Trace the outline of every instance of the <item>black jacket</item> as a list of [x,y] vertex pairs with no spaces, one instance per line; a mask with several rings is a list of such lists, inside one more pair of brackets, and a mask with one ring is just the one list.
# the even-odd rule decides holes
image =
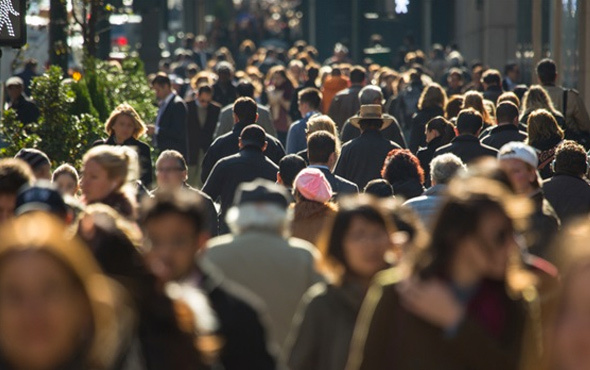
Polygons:
[[381,177],[381,171],[386,157],[389,152],[394,149],[402,148],[397,144],[384,138],[379,130],[371,129],[364,131],[359,137],[345,144],[342,148],[341,155],[333,173],[355,183],[359,189],[363,189],[368,182],[374,179]]
[[40,116],[40,112],[36,104],[32,100],[21,94],[21,96],[15,101],[10,103],[8,108],[15,110],[19,121],[26,125],[30,123],[37,122]]
[[[239,139],[241,132],[248,124],[239,122],[234,125],[234,126],[232,131],[223,135],[216,139],[207,151],[203,159],[201,177],[202,182],[205,183],[215,164],[220,160],[228,156],[234,155],[239,152]],[[279,140],[267,134],[266,139],[268,143],[267,149],[264,153],[271,161],[278,165],[283,156],[285,156],[285,151]]]
[[499,97],[503,92],[502,87],[500,86],[489,86],[488,89],[483,92],[483,98],[492,101],[495,106]]
[[435,157],[442,154],[449,153],[457,155],[465,164],[485,156],[491,156],[495,158],[498,153],[497,149],[481,144],[478,138],[472,135],[459,135],[452,140],[451,143],[441,147],[435,151],[434,156]]
[[425,129],[428,122],[433,118],[437,116],[444,116],[444,110],[440,107],[436,106],[425,109],[418,111],[412,118],[410,135],[409,144],[409,148],[412,153],[416,153],[420,146],[426,146],[426,140]]
[[182,98],[175,94],[174,97],[164,109],[165,109],[158,124],[159,127],[158,132],[155,136],[155,143],[160,152],[167,150],[175,150],[179,152],[187,159],[187,108],[185,103]]
[[[132,137],[124,142],[122,145],[134,147],[138,154],[139,163],[140,167],[140,179],[143,185],[148,188],[151,186],[153,179],[152,175],[153,171],[151,157],[151,147],[143,142],[140,141]],[[116,145],[114,135],[111,135],[109,138],[102,140],[95,141],[92,146],[105,145]]]
[[227,210],[232,206],[236,190],[241,183],[253,181],[258,178],[262,178],[275,182],[276,180],[279,167],[271,161],[261,152],[259,148],[250,147],[246,147],[237,154],[224,158],[216,164],[204,185],[202,190],[207,194],[215,201],[219,200],[221,205],[220,220],[220,228],[221,234],[228,230],[224,221]]
[[397,197],[401,197],[407,200],[420,196],[424,193],[424,188],[420,181],[414,178],[410,178],[405,180],[395,182],[391,184],[394,191],[394,195]]
[[217,315],[220,327],[219,334],[224,343],[220,354],[220,361],[226,370],[272,370],[276,369],[275,360],[269,348],[265,325],[268,319],[262,314],[263,304],[246,289],[224,278],[221,272],[215,267],[205,261],[201,261],[198,266],[201,273],[200,286],[209,299],[211,306]]
[[546,198],[553,207],[559,218],[564,223],[578,216],[588,215],[590,212],[590,185],[584,179],[577,176],[561,173],[556,173],[552,178],[548,179],[543,182],[543,192]]
[[[392,141],[397,144],[402,148],[406,148],[406,141],[403,134],[398,122],[395,118],[391,125],[380,131],[385,139]],[[342,143],[346,143],[360,136],[360,129],[352,125],[348,119],[344,124],[342,128],[341,135],[341,139]]]
[[336,196],[340,195],[353,194],[359,194],[359,189],[356,184],[343,178],[339,176],[334,175],[329,169],[322,167],[316,167],[323,173],[330,184],[333,192]]
[[213,141],[213,136],[217,123],[221,109],[221,107],[213,102],[209,103],[206,109],[206,118],[205,122],[199,122],[198,108],[195,101],[191,101],[187,103],[188,110],[187,115],[188,154],[187,163],[189,165],[198,165],[200,162],[198,157],[200,149],[205,153]]
[[544,196],[543,192],[540,188],[537,192],[530,197],[534,207],[534,210],[530,217],[530,225],[528,233],[526,235],[530,253],[543,258],[547,258],[549,249],[560,227],[560,221],[554,209]]
[[426,147],[422,147],[417,151],[416,156],[419,159],[421,167],[423,168],[425,177],[425,185],[428,189],[431,185],[430,170],[430,163],[434,157],[434,154],[437,149],[442,146],[442,137],[440,136],[433,139],[427,143]]
[[488,130],[488,135],[481,139],[481,142],[486,145],[490,146],[499,150],[502,146],[510,142],[524,142],[527,137],[527,133],[519,130],[519,127],[513,124],[502,124],[504,125],[494,126],[489,132]]
[[213,101],[217,102],[221,107],[234,103],[238,96],[237,93],[237,89],[233,81],[227,83],[223,83],[220,81],[214,84],[213,89],[214,93],[213,94]]

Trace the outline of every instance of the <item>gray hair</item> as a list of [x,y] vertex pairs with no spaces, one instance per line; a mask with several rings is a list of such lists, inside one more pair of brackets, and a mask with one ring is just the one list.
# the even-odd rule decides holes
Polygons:
[[372,85],[367,85],[360,90],[358,94],[359,101],[361,105],[372,104],[378,99],[382,105],[384,97],[381,90],[378,86]]
[[234,235],[238,235],[248,231],[257,231],[268,232],[288,237],[291,223],[293,218],[293,211],[289,208],[286,209],[274,203],[267,203],[260,202],[256,203],[248,203],[230,208],[227,213],[226,217],[226,221],[231,231]]
[[430,174],[432,182],[438,184],[447,184],[452,178],[459,170],[465,170],[466,166],[459,157],[451,153],[446,153],[433,158],[430,164]]

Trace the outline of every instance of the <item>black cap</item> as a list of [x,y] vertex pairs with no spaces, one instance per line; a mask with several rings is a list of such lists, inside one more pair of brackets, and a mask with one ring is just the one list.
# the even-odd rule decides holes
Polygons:
[[256,124],[252,124],[245,127],[241,132],[240,137],[243,147],[250,146],[255,146],[259,148],[264,147],[266,140],[266,136],[265,132],[263,128]]
[[234,201],[234,205],[239,206],[248,203],[256,203],[260,202],[267,203],[274,203],[286,209],[289,205],[289,195],[284,187],[270,181],[263,179],[258,179],[251,182],[241,184],[237,189]]
[[37,211],[49,212],[63,219],[65,219],[67,215],[67,206],[62,196],[52,184],[46,180],[40,180],[31,186],[24,186],[19,192],[16,200],[15,215],[18,216],[28,212]]
[[34,170],[43,165],[51,165],[49,158],[45,153],[39,150],[31,148],[22,148],[15,156],[16,159],[20,159],[28,163],[30,167]]

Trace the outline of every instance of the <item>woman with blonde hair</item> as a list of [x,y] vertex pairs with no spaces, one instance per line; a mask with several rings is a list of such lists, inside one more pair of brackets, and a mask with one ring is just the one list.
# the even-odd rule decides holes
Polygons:
[[537,150],[539,159],[538,169],[542,178],[546,179],[552,176],[552,172],[550,164],[555,157],[555,153],[557,146],[564,140],[564,132],[559,126],[553,114],[544,109],[538,109],[533,111],[528,115],[527,124],[527,134],[528,132],[527,144],[531,146]]
[[105,131],[109,136],[107,139],[99,140],[94,143],[92,147],[104,144],[109,145],[121,145],[133,147],[137,153],[139,158],[140,172],[140,180],[144,186],[149,187],[152,183],[152,174],[151,147],[138,139],[146,133],[146,125],[133,107],[126,103],[122,103],[114,109],[105,124]]
[[80,183],[83,196],[83,200],[86,204],[101,203],[108,205],[129,219],[134,219],[136,215],[136,203],[134,198],[138,169],[137,156],[134,151],[126,147],[97,146],[91,149],[83,156],[83,176]]
[[418,110],[412,118],[411,130],[410,134],[409,147],[412,153],[416,153],[419,147],[426,145],[426,139],[425,132],[426,124],[433,118],[437,116],[443,116],[447,101],[447,95],[443,88],[438,83],[431,83],[425,87],[420,96],[417,106]]
[[[319,114],[311,116],[307,123],[306,134],[307,139],[313,133],[319,131],[324,131],[328,132],[334,136],[336,141],[336,155],[339,156],[340,152],[341,144],[338,133],[337,127],[334,121],[327,115]],[[308,154],[308,150],[306,149],[296,153],[301,157],[309,164]]]
[[539,85],[532,85],[524,95],[522,101],[521,114],[520,122],[527,124],[529,115],[534,111],[539,109],[543,109],[550,113],[555,119],[558,125],[563,128],[565,127],[565,120],[562,114],[554,108],[552,101],[545,89]]
[[469,91],[464,94],[464,98],[463,102],[462,109],[472,108],[478,111],[482,116],[484,124],[482,130],[482,131],[494,125],[495,124],[486,106],[484,101],[483,94],[477,91]]

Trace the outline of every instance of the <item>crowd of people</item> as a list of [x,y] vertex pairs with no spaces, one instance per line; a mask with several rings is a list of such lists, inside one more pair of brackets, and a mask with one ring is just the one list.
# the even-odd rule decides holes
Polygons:
[[[82,159],[81,169],[66,163],[57,165],[37,148],[22,148],[14,158],[0,159],[0,367],[8,369],[289,369],[293,370],[422,369],[585,369],[590,367],[590,298],[584,285],[590,283],[590,183],[589,176],[590,119],[578,92],[557,86],[557,65],[547,58],[537,64],[538,85],[519,85],[518,65],[509,62],[503,74],[478,62],[466,69],[459,52],[435,46],[429,58],[419,50],[406,53],[404,66],[397,70],[371,63],[352,65],[344,45],[336,45],[332,58],[320,63],[315,48],[300,40],[286,51],[257,47],[248,39],[235,57],[227,49],[209,50],[205,36],[189,39],[177,60],[162,61],[160,73],[148,76],[159,105],[156,121],[146,123],[128,103],[122,101],[105,123],[105,138],[94,143]],[[25,87],[21,78],[9,84],[17,102]]]

